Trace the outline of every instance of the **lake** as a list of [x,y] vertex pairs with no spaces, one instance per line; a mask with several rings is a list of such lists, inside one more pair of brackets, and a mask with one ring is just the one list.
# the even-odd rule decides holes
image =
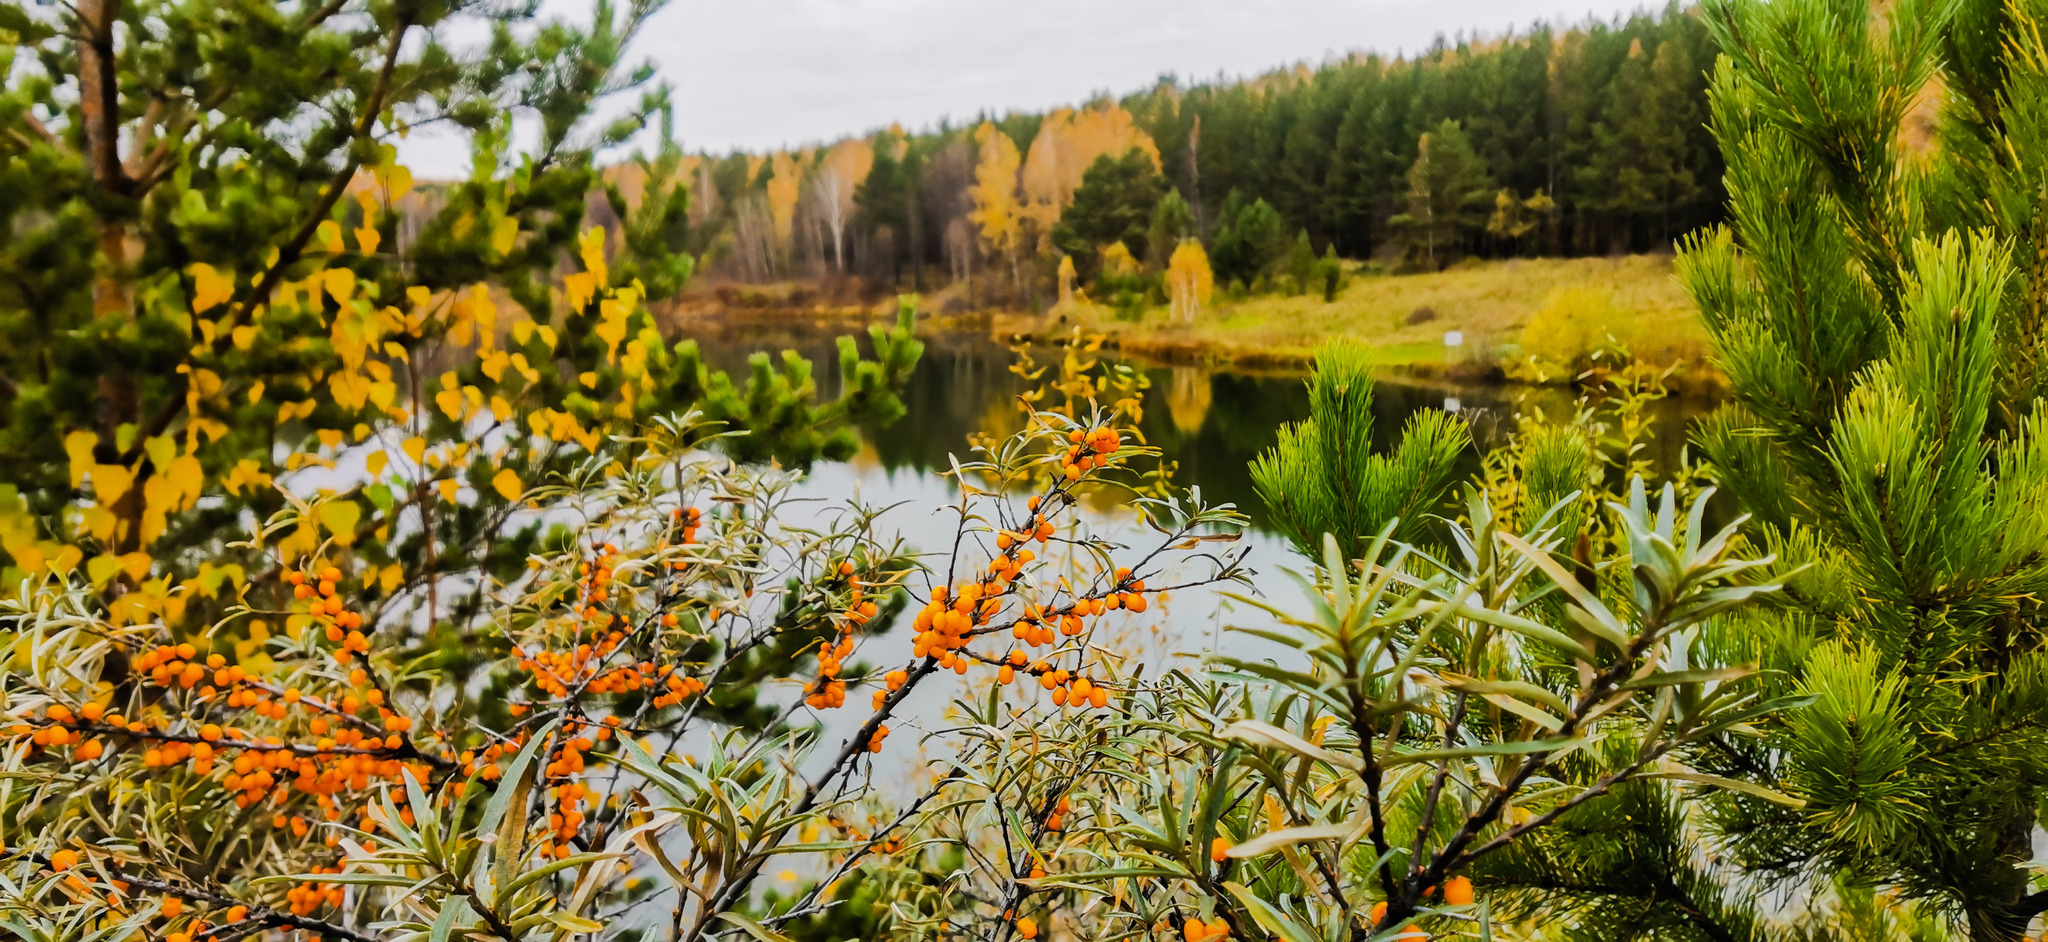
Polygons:
[[[811,497],[906,505],[892,516],[898,532],[918,549],[943,550],[952,544],[954,517],[933,511],[957,500],[957,488],[941,474],[957,459],[973,460],[968,438],[978,432],[1014,428],[1021,417],[1014,397],[1028,385],[1009,369],[1016,356],[1010,346],[982,332],[920,332],[927,349],[904,394],[906,416],[887,428],[862,430],[862,450],[849,461],[819,463],[802,489]],[[1298,590],[1280,571],[1304,563],[1267,524],[1264,509],[1252,487],[1249,464],[1276,441],[1279,426],[1308,416],[1305,374],[1239,372],[1192,366],[1146,366],[1149,383],[1139,429],[1174,465],[1174,483],[1199,489],[1206,503],[1234,505],[1253,522],[1244,542],[1257,577],[1252,588],[1278,599],[1294,599]],[[1506,443],[1521,414],[1565,415],[1574,408],[1575,394],[1564,388],[1424,382],[1387,375],[1376,385],[1375,447],[1391,448],[1411,414],[1426,408],[1452,409],[1468,419],[1477,447],[1466,452],[1467,471],[1479,471],[1482,450]],[[839,393],[835,338],[848,329],[777,316],[750,320],[734,317],[692,319],[684,325],[711,364],[743,378],[746,356],[755,350],[793,349],[812,360],[823,396]],[[1677,467],[1684,459],[1684,427],[1714,403],[1670,397],[1652,405],[1655,435],[1647,456],[1657,468]],[[1217,605],[1212,597],[1204,606],[1174,605],[1170,633],[1185,654],[1216,644],[1218,627],[1251,612],[1260,623],[1268,616],[1243,606]],[[1130,519],[1118,520],[1115,507],[1096,506],[1092,523],[1132,542],[1152,534]],[[1045,345],[1033,350],[1038,362],[1057,364],[1062,351]]]

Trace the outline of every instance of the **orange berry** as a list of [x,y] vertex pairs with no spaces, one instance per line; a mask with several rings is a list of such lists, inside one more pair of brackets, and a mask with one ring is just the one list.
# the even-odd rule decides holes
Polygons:
[[1220,863],[1228,859],[1228,851],[1233,844],[1226,836],[1218,836],[1212,840],[1210,848],[1210,856],[1212,861]]
[[99,739],[94,739],[77,746],[72,756],[78,761],[89,761],[100,757],[103,751],[103,742]]
[[1473,903],[1475,898],[1471,882],[1468,878],[1461,876],[1455,876],[1445,882],[1444,889],[1444,900],[1446,904],[1458,906],[1469,905]]
[[53,871],[60,872],[70,869],[78,864],[79,857],[77,852],[69,849],[64,849],[54,852],[49,859],[49,866]]
[[1034,939],[1038,933],[1038,927],[1034,919],[1030,917],[1023,917],[1018,919],[1016,924],[1019,935],[1026,939]]

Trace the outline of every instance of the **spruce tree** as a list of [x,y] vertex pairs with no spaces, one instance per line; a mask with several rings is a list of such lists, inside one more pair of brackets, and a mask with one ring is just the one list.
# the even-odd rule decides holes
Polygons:
[[[2048,613],[2041,608],[2048,579],[2048,418],[2040,410],[2048,273],[2048,3],[1900,0],[1876,17],[1867,3],[1841,0],[1717,0],[1707,16],[1726,55],[1712,82],[1711,115],[1726,163],[1733,222],[1687,241],[1678,268],[1716,343],[1735,397],[1696,437],[1793,581],[1749,633],[1755,656],[1808,702],[1748,737],[1729,738],[1712,773],[1744,777],[1797,798],[1796,809],[1735,795],[1715,801],[1720,834],[1739,860],[1767,875],[1896,890],[1985,942],[2020,939],[2048,901],[2031,883],[2029,861],[2048,790]],[[1938,147],[1924,150],[1906,120],[1922,99],[1938,107]]]

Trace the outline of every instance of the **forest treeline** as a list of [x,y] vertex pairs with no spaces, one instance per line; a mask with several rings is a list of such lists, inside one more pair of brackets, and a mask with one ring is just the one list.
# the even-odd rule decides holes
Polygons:
[[1101,270],[1099,253],[1119,241],[1148,271],[1162,271],[1174,239],[1201,238],[1215,264],[1217,284],[1276,285],[1301,254],[1378,259],[1406,270],[1440,268],[1465,256],[1579,255],[1655,249],[1723,215],[1720,158],[1704,122],[1706,73],[1719,50],[1696,14],[1673,4],[1662,11],[1561,29],[1543,25],[1498,39],[1446,41],[1411,59],[1359,54],[1312,69],[1304,65],[1245,81],[1187,85],[1169,76],[1138,94],[1040,113],[1017,113],[913,133],[894,128],[825,145],[766,154],[691,155],[676,169],[692,182],[688,241],[716,279],[757,282],[844,275],[924,291],[969,279],[986,299],[1033,300],[1051,293],[1064,254],[1088,277]]

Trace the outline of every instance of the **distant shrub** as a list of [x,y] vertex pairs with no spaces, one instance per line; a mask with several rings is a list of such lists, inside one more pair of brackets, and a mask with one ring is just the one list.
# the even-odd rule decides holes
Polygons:
[[1424,305],[1414,308],[1405,319],[1405,323],[1410,326],[1426,323],[1437,319],[1438,314],[1432,306]]
[[1586,287],[1575,287],[1555,290],[1525,326],[1521,336],[1521,361],[1510,370],[1519,378],[1546,381],[1576,372],[1601,360],[1625,361],[1637,327],[1633,315],[1615,303],[1611,293]]

